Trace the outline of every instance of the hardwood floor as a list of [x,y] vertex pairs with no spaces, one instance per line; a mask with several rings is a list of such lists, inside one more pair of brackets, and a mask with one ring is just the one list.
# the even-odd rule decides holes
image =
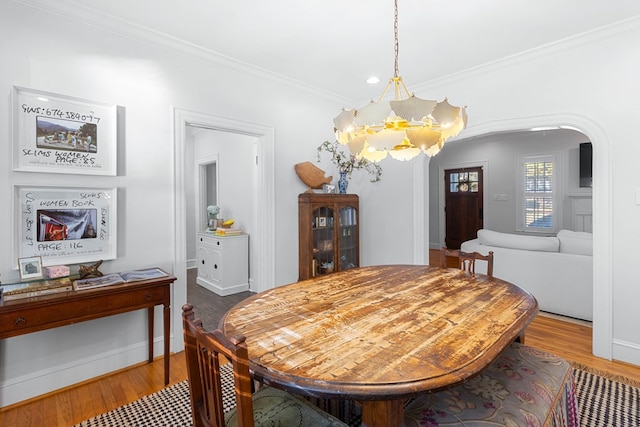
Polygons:
[[[164,388],[164,371],[163,358],[159,357],[151,364],[145,363],[88,381],[5,408],[0,409],[0,426],[23,427],[32,426],[63,427],[69,427],[86,419],[113,409]],[[170,384],[174,384],[187,378],[186,366],[183,352],[171,356]]]
[[640,387],[640,366],[633,365],[617,361],[610,361],[595,356],[591,353],[592,345],[592,330],[591,325],[585,322],[568,321],[556,316],[540,313],[527,329],[525,337],[525,344],[543,350],[556,354],[568,360],[584,366],[594,372]]
[[[142,363],[133,367],[8,407],[0,409],[0,426],[24,427],[29,426],[53,426],[68,427],[83,420],[108,411],[152,393],[163,388],[163,365],[161,356],[151,364]],[[596,371],[615,377],[625,378],[640,385],[640,367],[614,361],[608,361],[591,355],[591,328],[590,323],[561,318],[541,313],[527,329],[525,340],[527,345],[551,352]],[[187,378],[184,353],[172,354],[171,363],[170,385]],[[217,298],[215,305],[225,304],[224,299]],[[212,319],[211,323],[217,324],[217,320]],[[437,261],[432,259],[431,263],[436,265]],[[224,313],[224,309],[217,312]]]

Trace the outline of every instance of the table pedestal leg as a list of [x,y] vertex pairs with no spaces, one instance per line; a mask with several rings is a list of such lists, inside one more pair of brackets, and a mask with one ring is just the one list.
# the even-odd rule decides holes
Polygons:
[[362,409],[362,425],[369,427],[401,427],[404,423],[404,400],[388,400],[386,401],[361,401]]

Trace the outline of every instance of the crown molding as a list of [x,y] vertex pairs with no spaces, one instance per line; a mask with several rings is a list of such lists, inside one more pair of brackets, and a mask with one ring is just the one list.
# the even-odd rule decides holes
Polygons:
[[489,62],[435,79],[412,86],[411,91],[416,93],[432,91],[433,88],[452,84],[462,80],[471,78],[503,68],[529,62],[538,59],[568,52],[579,48],[604,42],[611,39],[632,36],[640,32],[640,16],[636,16],[566,38],[562,39]]
[[85,24],[106,31],[183,55],[220,65],[291,87],[319,96],[346,104],[353,101],[337,94],[254,65],[222,54],[184,40],[115,16],[94,9],[75,1],[69,0],[57,0],[53,2],[49,0],[12,0],[18,3]]
[[[115,16],[93,9],[74,0],[12,0],[18,3],[83,23],[88,25],[180,54],[220,65],[266,79],[348,105],[354,104],[354,100],[340,95],[222,54],[189,42]],[[583,46],[592,45],[611,39],[626,36],[640,31],[640,15],[605,26],[489,62],[435,79],[412,86],[411,91],[416,93],[427,92],[438,86],[443,86],[486,73],[505,67],[516,65],[543,57],[567,52]]]

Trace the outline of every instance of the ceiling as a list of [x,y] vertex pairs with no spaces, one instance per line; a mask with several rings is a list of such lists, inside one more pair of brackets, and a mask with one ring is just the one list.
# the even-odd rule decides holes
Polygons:
[[[306,84],[346,99],[363,101],[379,95],[394,70],[393,0],[239,0],[222,2],[218,0],[57,0],[15,0],[65,14],[94,15],[94,23],[117,22],[119,27],[127,26],[163,34],[262,70]],[[546,46],[628,20],[640,23],[640,0],[593,1],[577,0],[533,0],[525,1],[503,0],[398,0],[399,8],[399,73],[410,88],[458,72],[471,69],[526,51]],[[364,81],[371,75],[377,75],[382,81],[373,87]]]

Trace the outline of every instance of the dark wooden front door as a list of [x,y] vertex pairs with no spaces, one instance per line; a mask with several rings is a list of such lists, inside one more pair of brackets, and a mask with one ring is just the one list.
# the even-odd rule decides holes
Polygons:
[[478,229],[483,228],[483,175],[481,167],[445,170],[445,243],[448,248],[459,249],[462,242],[476,238]]

